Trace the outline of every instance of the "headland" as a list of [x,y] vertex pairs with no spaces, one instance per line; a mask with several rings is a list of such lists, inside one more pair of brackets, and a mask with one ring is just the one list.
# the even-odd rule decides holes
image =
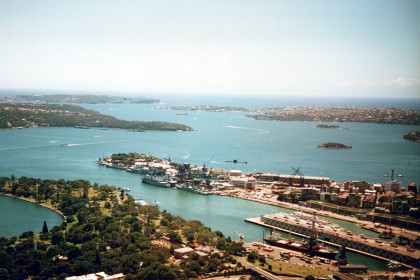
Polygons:
[[18,128],[41,127],[65,127],[88,128],[111,128],[133,130],[137,131],[154,130],[179,131],[192,131],[191,127],[181,124],[158,121],[151,121],[147,122],[139,121],[131,121],[121,120],[111,116],[101,114],[95,111],[85,109],[79,106],[59,104],[40,104],[36,103],[14,104],[0,103],[0,128]]

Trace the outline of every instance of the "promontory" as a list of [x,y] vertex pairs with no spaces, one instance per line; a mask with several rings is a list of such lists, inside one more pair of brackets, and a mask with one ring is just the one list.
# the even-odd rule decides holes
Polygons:
[[101,114],[95,111],[85,109],[79,106],[59,104],[42,104],[32,103],[30,104],[0,104],[0,128],[20,128],[37,127],[41,126],[46,127],[67,127],[100,128],[111,128],[135,130],[137,131],[150,130],[181,131],[192,131],[191,127],[181,124],[158,121],[133,121],[121,120],[111,116]]

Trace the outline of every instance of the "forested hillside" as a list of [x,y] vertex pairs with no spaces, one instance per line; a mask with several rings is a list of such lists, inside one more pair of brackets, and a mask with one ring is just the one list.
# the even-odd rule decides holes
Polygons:
[[150,122],[120,120],[112,116],[104,115],[92,110],[85,109],[79,106],[58,104],[0,104],[0,128],[19,128],[43,126],[54,127],[72,127],[74,126],[90,128],[94,127],[101,128],[115,128],[137,130],[165,130],[174,131],[178,130],[187,131],[193,130],[189,127],[181,124],[157,121],[148,121]]

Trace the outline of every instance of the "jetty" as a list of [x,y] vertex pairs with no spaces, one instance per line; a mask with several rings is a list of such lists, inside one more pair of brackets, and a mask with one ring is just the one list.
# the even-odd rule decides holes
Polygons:
[[[316,230],[320,241],[339,247],[344,244],[347,249],[363,254],[389,261],[395,261],[411,268],[420,268],[420,250],[416,248],[399,245],[393,242],[388,242],[377,238],[375,239],[351,232],[347,230],[337,226],[317,225]],[[282,213],[276,213],[274,214],[268,214],[255,218],[251,218],[245,219],[245,221],[269,228],[284,231],[298,236],[309,237],[312,231],[312,226],[302,219],[298,218],[290,218],[290,215]]]

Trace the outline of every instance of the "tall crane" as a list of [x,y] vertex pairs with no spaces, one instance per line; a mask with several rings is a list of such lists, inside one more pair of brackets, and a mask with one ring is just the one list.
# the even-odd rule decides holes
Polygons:
[[[290,180],[293,181],[293,180],[296,176],[300,176],[300,186],[303,187],[304,185],[305,178],[303,173],[301,172],[300,171],[300,167],[296,168],[295,169],[292,165],[292,168],[294,171],[293,175],[292,173],[293,178]],[[292,182],[289,181],[289,184],[292,185]]]

